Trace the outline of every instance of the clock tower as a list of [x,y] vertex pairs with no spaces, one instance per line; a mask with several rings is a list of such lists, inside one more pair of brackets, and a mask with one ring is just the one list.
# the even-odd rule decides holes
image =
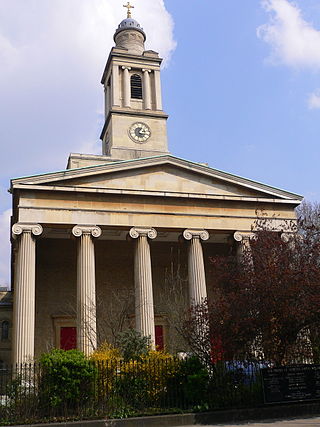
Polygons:
[[129,3],[123,7],[128,7],[127,18],[121,22],[114,36],[115,46],[111,51],[102,77],[105,93],[105,123],[101,134],[102,146],[102,154],[115,159],[123,160],[154,156],[168,153],[166,123],[168,116],[163,112],[162,103],[160,72],[160,68],[162,60],[157,53],[151,50],[145,50],[146,33],[136,20],[132,19],[130,9],[134,7]]

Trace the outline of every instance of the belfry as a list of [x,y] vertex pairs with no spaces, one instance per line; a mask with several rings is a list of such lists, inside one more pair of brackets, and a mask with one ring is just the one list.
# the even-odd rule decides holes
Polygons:
[[[155,51],[145,49],[146,34],[140,24],[131,16],[132,4],[127,3],[128,14],[115,31],[114,42],[102,78],[105,97],[105,122],[101,133],[102,155],[71,153],[66,170],[14,179],[10,182],[13,204],[12,230],[13,294],[14,304],[12,346],[12,363],[31,361],[49,348],[79,349],[88,355],[104,341],[113,342],[117,333],[126,328],[134,327],[142,334],[151,337],[153,347],[174,352],[186,350],[176,331],[181,313],[191,305],[210,297],[210,279],[214,273],[210,264],[210,256],[241,250],[251,233],[252,225],[261,211],[275,223],[295,218],[294,208],[303,200],[301,196],[209,167],[204,164],[181,159],[169,153],[166,126],[168,116],[163,110],[161,90],[161,59]],[[174,141],[170,141],[170,148],[174,150]]]

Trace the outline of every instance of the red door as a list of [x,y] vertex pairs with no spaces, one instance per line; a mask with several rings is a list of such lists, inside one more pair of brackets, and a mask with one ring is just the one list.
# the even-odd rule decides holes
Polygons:
[[76,349],[77,344],[76,335],[76,327],[61,327],[60,332],[60,348],[64,350],[67,350]]
[[160,351],[164,350],[164,330],[163,326],[159,325],[156,325],[155,328],[155,338],[156,350]]

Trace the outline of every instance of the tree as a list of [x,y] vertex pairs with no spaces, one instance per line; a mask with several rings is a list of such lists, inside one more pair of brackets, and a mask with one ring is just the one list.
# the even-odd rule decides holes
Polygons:
[[[278,365],[309,359],[315,355],[317,334],[319,330],[320,310],[320,216],[314,212],[314,207],[307,209],[305,205],[301,208],[305,215],[300,214],[297,223],[284,222],[281,228],[274,229],[272,220],[263,218],[257,221],[254,228],[254,237],[250,239],[250,245],[243,250],[241,261],[234,255],[227,257],[213,257],[211,261],[214,273],[208,284],[210,299],[199,306],[193,308],[184,326],[183,333],[195,353],[204,360],[210,357],[212,361],[223,360],[241,360],[264,359]],[[211,346],[207,345],[208,337],[196,336],[193,332],[198,318],[203,323],[208,323]]]

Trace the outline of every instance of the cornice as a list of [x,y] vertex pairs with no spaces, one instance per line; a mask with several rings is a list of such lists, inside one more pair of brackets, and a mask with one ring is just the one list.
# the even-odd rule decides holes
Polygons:
[[160,66],[163,60],[162,58],[158,57],[149,56],[137,55],[129,54],[126,49],[122,53],[118,51],[115,51],[112,49],[109,55],[103,74],[101,80],[101,84],[104,84],[107,76],[110,65],[113,59],[118,58],[126,61],[127,62],[138,63],[136,62],[148,63],[152,62],[157,63],[158,66]]
[[179,198],[192,199],[198,199],[237,202],[248,202],[274,204],[298,204],[302,201],[299,199],[281,199],[257,197],[245,196],[225,195],[201,193],[163,191],[141,190],[143,189],[136,190],[132,189],[110,188],[87,187],[75,186],[57,186],[25,184],[16,184],[13,189],[18,190],[41,191],[47,191],[83,193],[87,193],[117,195],[142,196]]

